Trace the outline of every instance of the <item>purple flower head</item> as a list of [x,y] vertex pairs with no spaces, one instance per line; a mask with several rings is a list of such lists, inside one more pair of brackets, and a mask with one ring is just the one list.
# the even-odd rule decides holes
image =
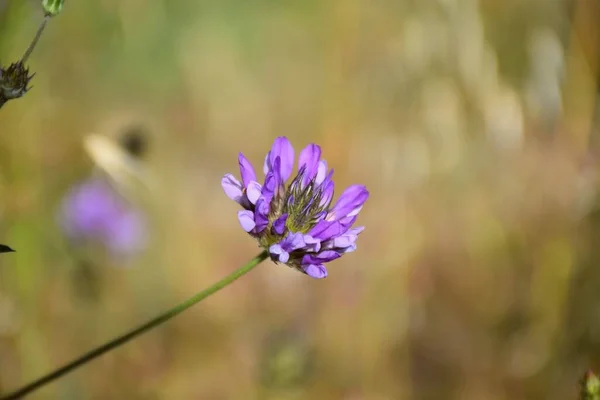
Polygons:
[[254,169],[248,160],[240,153],[239,159],[241,182],[229,173],[222,178],[222,186],[227,196],[238,203],[243,209],[238,212],[238,219],[243,229],[258,241],[259,245],[268,251],[272,260],[292,267],[314,278],[324,278],[328,275],[324,264],[355,250],[358,235],[363,231],[363,227],[351,228],[369,195],[364,185],[353,185],[347,188],[333,206],[334,183],[332,179],[333,170],[329,170],[326,161],[321,159],[321,148],[315,144],[311,144],[301,151],[298,160],[298,172],[287,186],[286,181],[291,177],[295,160],[294,149],[286,137],[278,137],[265,158],[263,169],[265,176],[262,186],[258,181]]
[[106,180],[98,178],[92,178],[74,187],[67,195],[63,201],[60,217],[60,221],[63,231],[72,242],[78,243],[92,241],[97,241],[104,245],[113,255],[129,255],[141,250],[145,243],[145,221],[141,213],[115,190]]

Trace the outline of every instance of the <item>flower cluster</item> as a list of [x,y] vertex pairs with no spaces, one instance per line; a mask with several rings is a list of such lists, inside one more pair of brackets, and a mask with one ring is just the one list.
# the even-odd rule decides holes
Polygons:
[[298,173],[287,187],[286,182],[291,176],[295,160],[293,147],[286,137],[278,137],[265,158],[263,170],[265,174],[264,184],[258,184],[256,174],[250,162],[240,153],[238,157],[242,182],[238,181],[232,174],[226,174],[222,180],[222,186],[227,196],[241,205],[245,209],[238,212],[238,219],[243,229],[258,241],[260,246],[267,249],[272,260],[292,267],[314,278],[324,278],[328,275],[324,264],[340,257],[344,254],[355,250],[357,237],[363,231],[363,227],[351,228],[369,195],[364,185],[352,185],[343,192],[335,205],[331,206],[334,192],[333,170],[328,170],[326,161],[321,158],[321,148],[315,144],[310,144],[300,152],[298,163]]
[[74,187],[64,200],[61,215],[61,223],[63,230],[69,239],[75,244],[90,241],[96,241],[103,244],[112,255],[127,255],[135,253],[142,248],[145,243],[145,222],[140,212],[135,208],[113,188],[107,180],[99,177],[90,179]]

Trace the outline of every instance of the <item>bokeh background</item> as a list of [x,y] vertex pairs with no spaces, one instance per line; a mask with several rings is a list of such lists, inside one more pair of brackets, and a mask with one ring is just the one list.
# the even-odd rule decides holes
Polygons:
[[[220,190],[221,175],[237,171],[237,155],[241,150],[258,166],[276,135],[286,135],[298,149],[313,141],[320,145],[335,174],[338,191],[352,183],[365,183],[372,194],[358,220],[367,227],[358,243],[358,251],[330,264],[328,279],[317,281],[269,261],[239,281],[174,320],[30,396],[36,399],[576,399],[579,380],[587,368],[600,368],[600,269],[599,156],[596,108],[600,35],[600,2],[593,0],[186,0],[67,1],[64,11],[50,22],[28,64],[35,73],[32,92],[0,109],[0,241],[18,250],[0,259],[0,392],[8,392],[142,322],[232,271],[258,252],[255,242],[238,227],[236,206]],[[130,203],[148,216],[148,247],[131,257],[114,257],[99,246],[82,251],[63,236],[57,215],[68,189],[100,171],[83,147],[83,139],[92,132],[117,140],[134,124],[143,130],[149,149],[139,161],[154,183],[150,189],[133,184],[126,189]],[[38,1],[0,1],[0,58],[5,66],[21,57],[43,16]]]

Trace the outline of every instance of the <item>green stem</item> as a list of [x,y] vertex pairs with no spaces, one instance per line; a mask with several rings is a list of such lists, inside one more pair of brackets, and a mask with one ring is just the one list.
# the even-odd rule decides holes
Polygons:
[[145,332],[167,321],[223,288],[247,273],[263,261],[268,257],[268,253],[264,251],[246,264],[233,272],[229,275],[211,286],[137,328],[102,345],[96,349],[92,350],[73,361],[12,393],[0,397],[0,400],[12,400],[19,399],[30,393],[55,380],[105,353],[122,345]]
[[43,20],[38,29],[34,38],[28,47],[25,53],[21,59],[21,63],[25,64],[27,60],[33,51],[43,32],[50,17],[49,15],[45,15]]

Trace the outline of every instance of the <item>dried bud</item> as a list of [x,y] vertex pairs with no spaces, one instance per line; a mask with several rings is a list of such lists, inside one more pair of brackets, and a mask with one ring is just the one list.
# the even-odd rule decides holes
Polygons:
[[7,69],[0,68],[0,105],[9,100],[18,98],[24,95],[30,88],[28,85],[33,76],[34,75],[29,75],[28,69],[24,66],[22,62],[12,63]]
[[0,253],[15,252],[15,250],[14,250],[8,246],[1,244],[0,245]]
[[57,15],[61,12],[64,5],[64,0],[42,0],[42,5],[45,12],[47,16],[49,16],[53,17]]

